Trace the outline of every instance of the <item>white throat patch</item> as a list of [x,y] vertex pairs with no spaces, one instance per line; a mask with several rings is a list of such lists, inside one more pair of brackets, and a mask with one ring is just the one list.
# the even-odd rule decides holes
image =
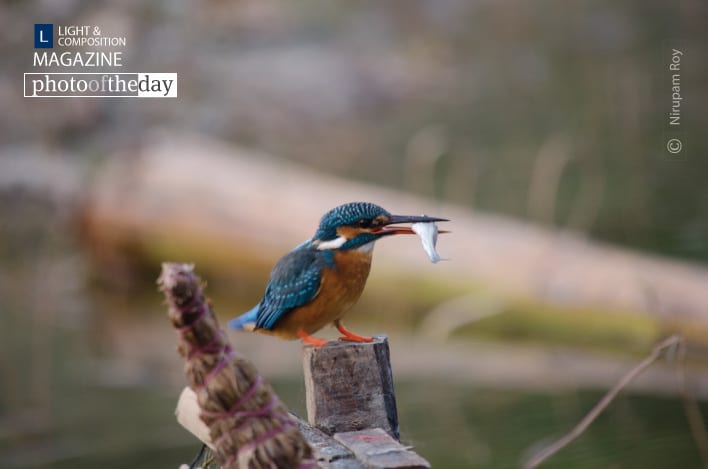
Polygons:
[[322,242],[317,243],[317,249],[320,250],[336,249],[340,248],[343,244],[347,242],[347,238],[341,235],[334,239]]

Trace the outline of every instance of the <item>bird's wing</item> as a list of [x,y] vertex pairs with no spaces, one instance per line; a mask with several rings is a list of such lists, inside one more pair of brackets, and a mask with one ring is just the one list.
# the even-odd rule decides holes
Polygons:
[[279,260],[271,273],[270,279],[264,296],[259,305],[256,327],[271,330],[282,317],[290,311],[311,301],[319,291],[321,279],[321,269],[327,265],[324,253],[311,248],[298,247]]

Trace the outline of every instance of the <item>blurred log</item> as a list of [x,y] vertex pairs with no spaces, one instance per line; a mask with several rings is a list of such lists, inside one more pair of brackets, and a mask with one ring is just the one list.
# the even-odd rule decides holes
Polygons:
[[[277,257],[312,235],[322,213],[338,204],[355,200],[373,201],[396,213],[427,213],[450,218],[453,234],[440,239],[440,253],[453,261],[434,266],[434,276],[457,284],[487,282],[498,284],[510,293],[560,304],[595,307],[618,311],[647,312],[671,329],[676,328],[691,336],[708,337],[708,270],[703,266],[656,257],[594,243],[576,234],[554,231],[497,216],[476,213],[378,187],[321,174],[277,158],[226,145],[202,137],[166,133],[147,143],[138,155],[113,157],[98,173],[83,214],[85,233],[97,256],[116,260],[126,251],[143,255],[153,262],[180,252],[181,258],[225,272],[241,269],[267,273]],[[383,240],[376,254],[376,269],[398,275],[432,275],[418,241],[412,237],[395,241]]]

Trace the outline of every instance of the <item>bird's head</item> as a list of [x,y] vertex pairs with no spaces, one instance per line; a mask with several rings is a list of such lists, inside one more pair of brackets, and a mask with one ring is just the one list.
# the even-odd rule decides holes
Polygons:
[[339,249],[343,250],[360,248],[388,235],[405,234],[416,234],[410,227],[398,226],[393,224],[426,222],[449,221],[445,219],[425,216],[393,215],[381,207],[372,203],[362,202],[353,202],[338,206],[325,214],[322,218],[318,229],[312,241],[318,249]]

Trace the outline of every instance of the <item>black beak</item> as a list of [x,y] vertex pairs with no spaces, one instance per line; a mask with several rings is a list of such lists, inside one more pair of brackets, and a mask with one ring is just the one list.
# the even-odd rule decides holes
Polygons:
[[[394,224],[405,223],[425,223],[449,221],[448,219],[425,216],[392,215],[389,220],[376,229],[371,232],[381,235],[404,234],[415,234],[415,232],[409,227],[390,226]],[[446,233],[448,232],[440,229],[439,233]]]
[[422,223],[435,222],[450,221],[447,219],[434,217],[430,217],[425,215],[419,216],[396,215],[392,215],[390,220],[384,224],[389,225],[397,223]]

